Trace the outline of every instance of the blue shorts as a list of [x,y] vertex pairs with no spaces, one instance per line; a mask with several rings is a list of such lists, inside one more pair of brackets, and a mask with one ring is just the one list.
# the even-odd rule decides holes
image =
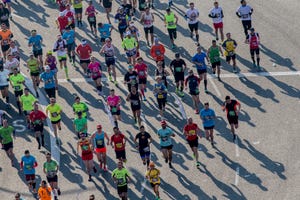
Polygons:
[[136,49],[131,49],[133,50],[127,50],[126,53],[127,57],[131,57],[136,55],[137,53]]

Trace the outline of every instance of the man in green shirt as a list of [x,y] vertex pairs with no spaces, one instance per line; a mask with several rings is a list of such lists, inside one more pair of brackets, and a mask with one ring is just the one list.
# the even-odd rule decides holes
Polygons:
[[78,118],[78,112],[81,112],[82,113],[82,117],[87,118],[87,113],[88,109],[87,105],[83,102],[80,101],[80,97],[78,96],[75,97],[75,102],[72,106],[75,116],[75,118]]
[[83,7],[82,0],[72,0],[72,4],[75,12],[75,16],[77,21],[77,25],[79,28],[79,24],[82,28],[82,17]]
[[58,178],[57,174],[59,169],[59,167],[56,161],[52,159],[51,158],[51,153],[48,152],[46,155],[46,161],[43,165],[43,172],[46,174],[47,180],[51,187],[52,189],[53,195],[57,200],[57,195],[60,195],[61,193],[59,188],[58,187]]
[[26,62],[27,66],[27,67],[30,71],[30,75],[32,80],[34,89],[36,93],[36,96],[38,99],[39,95],[37,91],[37,89],[39,85],[40,81],[40,76],[39,78],[40,73],[39,62],[37,58],[35,58],[33,53],[30,53],[29,58]]
[[22,114],[21,109],[20,98],[19,98],[22,94],[23,96],[23,85],[25,82],[25,77],[19,73],[17,68],[14,68],[13,73],[9,78],[10,82],[10,83],[14,89],[15,97],[16,97],[16,101],[20,116]]
[[3,125],[0,129],[0,139],[2,146],[2,147],[6,152],[7,156],[9,157],[11,161],[11,165],[14,166],[13,162],[14,158],[13,147],[13,138],[16,139],[15,136],[15,131],[13,127],[8,125],[8,123],[7,119],[4,119],[3,121]]
[[117,189],[119,196],[122,200],[127,200],[128,186],[127,186],[130,180],[130,174],[128,170],[123,166],[123,162],[121,161],[119,161],[118,164],[118,168],[114,169],[112,173],[112,177],[114,181],[117,185]]
[[21,105],[22,109],[27,121],[27,128],[30,129],[30,121],[29,116],[30,112],[34,109],[33,106],[34,102],[38,101],[37,100],[30,92],[29,94],[29,89],[27,88],[24,89],[24,94],[20,97]]
[[171,8],[167,8],[166,11],[167,12],[164,16],[164,22],[169,34],[170,39],[172,44],[172,49],[176,48],[175,47],[175,45],[174,41],[177,37],[177,27],[178,17],[169,9]]
[[136,60],[135,62],[136,58],[138,43],[134,36],[133,38],[131,35],[131,33],[129,30],[127,33],[126,31],[125,37],[122,42],[122,48],[125,50],[128,61],[127,62],[128,64],[132,64],[134,67]]
[[82,112],[78,112],[78,114],[77,112],[78,118],[75,119],[73,123],[74,123],[74,127],[76,134],[77,132],[78,139],[82,138],[80,136],[81,133],[83,133],[87,135],[87,120],[84,116],[83,118]]
[[218,80],[221,81],[220,76],[220,67],[221,65],[220,52],[223,57],[223,53],[221,47],[217,45],[216,40],[212,40],[212,45],[208,50],[208,57],[211,64],[213,70],[213,74],[215,74],[217,70]]

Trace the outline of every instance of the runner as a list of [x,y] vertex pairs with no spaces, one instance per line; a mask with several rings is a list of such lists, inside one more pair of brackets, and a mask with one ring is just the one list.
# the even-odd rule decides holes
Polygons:
[[217,76],[219,81],[221,81],[220,76],[220,69],[221,63],[220,52],[223,57],[223,52],[220,46],[218,46],[216,40],[212,40],[212,45],[208,50],[207,55],[208,53],[208,58],[211,64],[212,70],[214,75],[217,71]]
[[[258,33],[257,32],[256,33],[254,28],[250,28],[250,33],[247,35],[245,43],[250,45],[250,54],[252,59],[253,65],[253,67],[257,67],[259,71],[260,69],[261,71],[260,62],[260,54],[259,56],[260,51],[259,47],[260,43],[260,37]],[[256,58],[257,64],[256,66],[254,54],[256,54]]]
[[152,46],[150,50],[150,54],[153,59],[157,64],[160,60],[163,64],[162,66],[164,69],[165,65],[165,59],[164,61],[165,55],[164,57],[165,53],[165,49],[164,45],[160,43],[158,38],[156,36],[154,39],[154,44],[152,44]]
[[140,92],[139,92],[135,86],[131,86],[131,90],[126,99],[126,101],[130,101],[132,113],[134,118],[135,124],[138,122],[139,128],[141,125],[141,116],[140,118],[141,112],[141,104],[142,96]]
[[29,71],[30,71],[30,75],[33,83],[33,87],[36,93],[36,97],[39,98],[39,94],[37,90],[38,86],[39,88],[40,78],[40,73],[39,62],[37,58],[35,58],[33,53],[31,53],[29,54],[29,58],[26,62],[26,65]]
[[102,68],[100,64],[100,62],[96,61],[95,57],[93,56],[91,56],[91,61],[88,66],[88,73],[90,73],[92,78],[95,83],[98,95],[102,96],[103,95],[102,88],[101,78],[102,76]]
[[50,70],[54,72],[55,83],[56,89],[57,91],[58,87],[57,71],[58,72],[57,66],[57,62],[55,56],[53,56],[53,52],[52,51],[48,51],[46,55],[45,64],[46,66],[47,64],[50,68]]
[[13,151],[13,139],[16,140],[15,134],[15,130],[12,126],[8,125],[8,123],[7,119],[3,119],[2,122],[2,127],[0,127],[0,139],[2,146],[3,149],[5,150],[6,154],[11,161],[12,168],[13,166],[14,168],[14,159],[15,157]]
[[111,32],[113,28],[111,24],[103,23],[98,23],[98,30],[100,34],[100,41],[102,45],[104,45],[107,38],[109,38],[111,41]]
[[59,29],[61,35],[64,33],[65,29],[68,25],[69,21],[68,23],[68,17],[66,17],[62,11],[61,13],[60,11],[59,16],[56,20],[57,29]]
[[82,0],[72,0],[72,4],[75,12],[76,22],[77,20],[77,25],[79,28],[79,24],[82,28],[82,19],[83,7]]
[[31,125],[29,115],[30,113],[33,109],[33,105],[37,100],[30,92],[29,94],[29,89],[27,88],[24,89],[24,94],[20,96],[20,100],[21,108],[25,116],[27,124],[27,128],[30,129],[31,127]]
[[67,5],[69,0],[56,0],[57,3],[59,7],[59,11],[62,12],[66,9],[66,5]]
[[193,56],[192,61],[192,63],[196,65],[197,72],[200,79],[200,81],[204,79],[204,84],[205,92],[208,93],[207,86],[207,67],[205,61],[205,57],[207,61],[209,64],[209,60],[206,54],[202,51],[200,46],[198,46],[197,49],[197,53]]
[[237,9],[236,14],[240,19],[241,19],[244,30],[245,36],[249,35],[248,34],[248,30],[252,27],[252,23],[251,16],[253,13],[253,8],[250,6],[246,4],[248,3],[244,0],[241,0],[241,6]]
[[19,194],[21,193],[16,193],[15,196],[15,200],[26,200]]
[[140,132],[136,135],[134,140],[136,147],[137,150],[139,150],[139,153],[141,158],[143,162],[143,165],[146,165],[147,163],[147,167],[149,167],[151,151],[150,153],[150,144],[151,144],[153,140],[151,136],[148,132],[145,131],[145,127],[143,125],[141,126],[140,127]]
[[46,93],[48,97],[49,98],[56,97],[56,87],[59,86],[55,84],[57,83],[56,73],[52,70],[51,69],[49,65],[46,65],[45,68],[45,72],[41,73],[40,77],[40,81],[43,82],[44,82],[44,88]]
[[10,11],[6,8],[2,2],[0,4],[0,24],[4,24],[3,23],[8,27],[10,27],[9,20],[10,15]]
[[76,119],[78,116],[78,112],[81,112],[82,113],[82,117],[87,118],[87,114],[88,110],[89,110],[87,105],[86,104],[86,103],[80,101],[80,97],[78,96],[75,97],[75,102],[72,106],[75,117]]
[[124,9],[121,5],[118,10],[116,15],[115,16],[115,22],[118,23],[118,30],[120,34],[120,36],[123,42],[123,36],[126,31],[128,24],[128,17],[126,13],[125,14]]
[[38,165],[38,164],[35,157],[31,155],[30,154],[29,150],[25,150],[24,155],[23,157],[22,155],[20,166],[20,172],[23,172],[30,191],[32,191],[34,195],[35,194],[37,193],[36,186],[35,169]]
[[76,51],[76,52],[78,55],[80,60],[80,64],[83,69],[85,74],[88,75],[87,73],[88,65],[90,62],[90,57],[93,51],[91,47],[84,38],[83,40],[82,38],[81,43],[81,44],[77,46]]
[[46,176],[48,183],[49,183],[52,190],[53,195],[55,200],[59,200],[58,199],[57,195],[61,195],[61,192],[59,188],[58,187],[58,178],[57,174],[59,169],[59,167],[56,161],[52,159],[51,158],[51,153],[48,152],[46,155],[46,161],[43,165],[43,171]]
[[209,14],[208,16],[213,19],[213,24],[215,31],[216,40],[218,41],[219,39],[218,30],[219,30],[222,42],[224,41],[223,24],[223,19],[224,17],[223,10],[219,5],[217,1],[215,1],[214,4],[214,8],[211,9]]
[[147,84],[148,67],[147,66],[144,61],[142,57],[138,57],[137,59],[137,63],[135,64],[134,69],[138,74],[138,80],[139,88],[143,97],[144,102],[145,101],[147,100],[145,95]]
[[[91,137],[92,145],[95,153],[99,162],[100,169],[104,169],[102,170],[107,171],[107,165],[106,167],[107,162],[106,155],[107,150],[106,146],[107,145],[108,147],[110,141],[108,136],[107,133],[102,130],[102,126],[101,125],[97,125],[97,129],[93,134]],[[107,141],[106,145],[105,144],[105,138]]]
[[64,34],[63,32],[62,38],[65,42],[66,40],[67,52],[70,62],[74,65],[72,66],[75,66],[75,60],[76,62],[75,55],[75,50],[76,46],[75,41],[75,31],[73,30],[71,30],[70,26],[67,26],[65,29]]
[[187,90],[187,84],[189,84],[189,92],[192,97],[194,109],[195,109],[195,114],[199,114],[199,109],[200,101],[199,96],[200,92],[199,91],[199,87],[201,80],[196,74],[195,76],[192,69],[190,70],[188,75],[185,79],[184,86],[185,84],[185,90]]
[[78,113],[77,111],[77,116],[74,120],[73,123],[75,132],[77,135],[78,139],[80,139],[80,134],[82,133],[87,135],[88,134],[87,131],[88,128],[87,123],[87,118],[82,116],[83,115],[81,111],[79,111]]
[[25,79],[24,76],[19,73],[17,68],[14,68],[13,73],[9,78],[11,86],[14,88],[14,95],[15,93],[17,107],[20,115],[22,114],[21,109],[20,96],[23,95],[23,84],[25,83]]
[[19,73],[20,71],[20,62],[15,58],[14,57],[12,54],[7,54],[8,57],[7,58],[5,64],[5,68],[9,70],[12,75],[13,73],[13,71],[16,67]]
[[[40,150],[41,146],[45,147],[44,134],[43,132],[44,128],[44,122],[47,118],[46,114],[38,108],[38,104],[39,103],[35,102],[33,107],[34,107],[33,111],[29,114],[29,118],[32,125],[33,125],[33,129],[35,133],[35,137],[38,143],[38,150],[39,148]],[[41,141],[40,139],[41,136]]]
[[123,162],[121,161],[118,162],[118,166],[117,168],[113,170],[112,175],[113,181],[114,179],[115,184],[117,184],[117,190],[119,197],[123,200],[127,200],[128,190],[128,184],[130,181],[131,180],[129,171],[123,166]]
[[98,14],[98,13],[95,8],[93,4],[93,1],[92,0],[88,0],[88,7],[86,8],[85,15],[87,15],[87,19],[89,23],[91,29],[92,35],[93,33],[95,37],[97,37],[96,20],[96,14]]
[[68,70],[66,62],[67,58],[67,42],[64,40],[63,40],[61,35],[58,35],[57,37],[57,41],[54,43],[53,52],[57,52],[57,57],[60,65],[60,69],[62,69],[64,67],[65,74],[68,81],[70,80],[68,74]]
[[131,92],[131,88],[134,87],[137,89],[138,89],[138,82],[137,77],[138,79],[138,74],[137,72],[133,70],[133,66],[131,65],[129,65],[128,68],[128,70],[124,77],[124,84],[127,84],[128,90],[130,92]]
[[225,111],[226,109],[227,117],[228,121],[231,127],[231,131],[233,135],[233,141],[237,140],[236,139],[236,136],[235,129],[239,128],[238,127],[238,113],[239,113],[241,108],[241,104],[236,100],[231,99],[230,96],[226,96],[225,98],[225,102],[223,103],[222,110]]
[[68,19],[68,26],[70,26],[74,31],[75,29],[75,16],[76,14],[74,9],[70,7],[72,6],[68,3],[66,4],[66,8],[63,12],[64,14]]
[[236,55],[235,50],[237,46],[237,44],[235,40],[231,39],[231,35],[232,34],[228,33],[226,35],[227,38],[222,45],[223,49],[225,50],[224,54],[226,57],[226,61],[230,66],[230,60],[234,61],[233,62],[233,72],[236,73],[238,72],[236,66]]
[[201,139],[202,138],[201,134],[201,130],[198,127],[196,123],[193,123],[193,121],[192,117],[189,117],[187,121],[188,122],[184,127],[183,131],[187,141],[193,153],[193,156],[196,160],[196,166],[199,167],[200,167],[199,157],[198,148],[198,135]]
[[167,71],[166,70],[163,66],[163,62],[162,61],[158,61],[160,62],[157,62],[157,68],[155,74],[155,76],[161,76],[163,82],[167,89],[168,86],[167,77],[168,76],[170,76],[169,72]]
[[0,111],[0,127],[4,126],[3,125],[2,121],[6,118],[6,116],[5,111],[1,110]]
[[176,85],[176,94],[180,96],[180,97],[184,97],[183,89],[184,87],[184,73],[186,69],[187,66],[184,60],[180,58],[180,53],[176,53],[175,55],[175,59],[171,61],[170,65],[170,69],[174,76]]
[[190,8],[186,11],[185,16],[185,17],[188,22],[188,26],[190,30],[190,37],[193,38],[193,33],[195,30],[196,39],[198,47],[199,45],[200,47],[199,38],[198,28],[199,20],[198,21],[199,14],[199,10],[195,8],[194,7],[194,3],[192,2],[188,5],[190,5]]
[[153,45],[154,41],[154,27],[153,25],[154,21],[154,17],[153,12],[150,12],[150,8],[148,7],[146,7],[145,10],[141,15],[140,21],[144,28],[145,35],[147,43],[147,44],[150,48],[149,35],[150,32],[151,45]]
[[48,186],[46,180],[42,180],[41,185],[38,190],[38,194],[39,200],[51,200],[52,196],[51,198],[51,194],[52,190],[50,186]]
[[97,170],[93,163],[93,155],[92,146],[90,138],[88,138],[87,134],[83,133],[80,134],[81,139],[79,139],[77,146],[77,151],[78,155],[81,151],[81,155],[82,161],[83,161],[89,177],[88,182],[92,181],[91,174],[92,168],[95,174],[96,172],[97,174]]
[[116,159],[120,160],[118,161],[126,163],[127,159],[126,158],[126,152],[125,148],[127,140],[126,136],[123,134],[121,132],[118,127],[114,127],[113,129],[114,133],[111,137],[110,142],[111,146],[115,151],[116,155]]
[[[106,17],[109,23],[110,25],[111,23],[109,15],[112,9],[112,0],[103,0],[103,6],[105,9],[106,13]],[[101,0],[100,0],[100,4],[101,2]]]
[[156,97],[159,109],[161,119],[165,118],[164,117],[164,113],[167,100],[167,89],[163,82],[162,83],[162,78],[161,76],[157,76],[156,79],[156,83],[154,85],[154,90],[153,92],[155,97]]
[[31,35],[28,40],[28,46],[31,47],[32,47],[32,51],[35,57],[37,58],[39,62],[39,66],[42,67],[43,65],[43,52],[42,45],[43,39],[41,35],[36,33],[38,32],[35,30],[31,30]]
[[3,23],[1,25],[0,36],[1,44],[1,48],[4,59],[6,59],[8,49],[10,48],[9,43],[10,45],[11,39],[12,37],[13,39],[13,34],[7,26]]
[[126,36],[123,40],[122,43],[122,47],[126,53],[127,59],[128,59],[127,62],[129,64],[135,65],[136,61],[136,58],[138,43],[134,36],[133,38],[131,35],[131,32],[126,32]]
[[111,114],[114,118],[114,122],[116,127],[118,127],[118,122],[117,120],[121,121],[120,108],[121,104],[121,98],[119,96],[115,95],[115,90],[113,89],[110,90],[110,94],[107,98],[107,105],[110,109]]
[[16,45],[16,42],[18,41],[11,41],[10,43],[10,47],[7,52],[7,53],[12,55],[14,57],[12,58],[16,58],[19,62],[20,60],[20,51],[19,46]]
[[49,116],[53,128],[54,136],[55,134],[56,144],[59,145],[59,140],[57,132],[57,129],[61,130],[61,116],[62,110],[60,105],[56,103],[56,99],[52,97],[51,99],[50,97],[50,103],[46,108],[46,115]]
[[159,190],[160,182],[161,184],[160,177],[160,170],[158,170],[155,166],[154,162],[152,161],[151,163],[150,161],[149,168],[146,173],[145,177],[149,180],[150,184],[153,189],[154,192],[156,196],[155,200],[160,200]]
[[161,127],[157,132],[158,137],[159,135],[160,141],[160,145],[163,156],[165,158],[165,162],[168,163],[169,161],[169,167],[172,168],[173,168],[172,163],[172,150],[173,146],[171,138],[172,137],[170,136],[175,137],[175,135],[172,130],[168,127],[167,128],[167,124],[165,120],[164,120],[162,121],[161,122]]
[[210,108],[209,109],[209,104],[207,101],[205,104],[204,102],[204,107],[200,112],[200,117],[203,123],[203,127],[205,131],[206,137],[207,140],[211,142],[212,147],[214,147],[214,138],[213,131],[214,129],[216,116],[214,110]]
[[112,82],[113,81],[112,76],[112,74],[114,79],[114,83],[117,87],[118,84],[116,79],[115,62],[115,47],[111,44],[111,40],[110,38],[106,38],[105,41],[105,43],[101,49],[99,53],[102,54],[104,54],[105,58],[105,62],[108,69],[107,71],[108,71],[109,80]]
[[3,63],[3,59],[0,59],[0,87],[1,93],[3,98],[5,98],[6,106],[7,109],[10,108],[9,99],[9,94],[8,90],[9,84],[9,77],[10,71],[6,69],[4,69]]
[[176,28],[177,26],[178,18],[172,11],[171,13],[171,9],[168,7],[166,10],[167,13],[164,16],[164,22],[166,27],[168,31],[169,36],[172,44],[172,49],[174,49],[176,47],[174,41],[177,37],[177,32]]
[[124,12],[126,13],[129,18],[130,21],[133,15],[133,7],[131,3],[129,3],[131,2],[127,3],[127,0],[123,0],[120,2],[122,7],[124,8]]

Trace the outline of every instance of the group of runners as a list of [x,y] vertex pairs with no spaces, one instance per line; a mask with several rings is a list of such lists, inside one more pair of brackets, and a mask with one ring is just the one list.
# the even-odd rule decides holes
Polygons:
[[[123,0],[114,17],[122,43],[117,45],[112,39],[112,26],[110,16],[113,2],[109,0],[100,1],[107,14],[107,23],[103,20],[97,24],[99,10],[95,8],[93,1],[88,0],[86,9],[82,0],[56,0],[59,10],[55,21],[57,26],[57,40],[53,42],[53,47],[48,48],[44,57],[43,38],[42,33],[33,29],[28,37],[28,46],[33,49],[24,65],[30,74],[34,92],[25,86],[26,78],[20,65],[20,51],[9,23],[11,15],[10,1],[6,0],[6,5],[0,3],[0,16],[1,26],[0,35],[2,54],[0,62],[0,89],[6,104],[7,114],[11,111],[11,104],[8,91],[9,84],[13,87],[18,113],[25,116],[28,129],[32,129],[35,134],[38,149],[47,146],[44,137],[44,125],[46,118],[50,119],[57,145],[60,146],[59,132],[62,128],[62,121],[63,107],[56,102],[57,93],[59,89],[57,74],[64,70],[66,80],[70,81],[68,64],[75,66],[78,58],[85,77],[93,79],[97,94],[104,97],[103,87],[101,81],[103,74],[101,63],[96,59],[92,52],[97,50],[104,58],[104,62],[107,68],[108,78],[115,86],[122,84],[127,85],[128,93],[126,99],[130,104],[133,116],[134,122],[138,124],[139,130],[134,139],[134,143],[147,170],[145,176],[150,182],[155,194],[155,198],[159,200],[160,171],[151,160],[151,152],[150,145],[154,138],[146,131],[141,119],[142,102],[147,100],[146,96],[149,65],[140,54],[140,33],[133,19],[137,16],[136,9],[140,10],[140,21],[144,29],[146,43],[149,48],[151,58],[156,62],[154,89],[153,93],[157,101],[162,126],[157,131],[160,141],[161,150],[166,163],[172,168],[172,154],[174,131],[169,127],[164,114],[168,96],[170,92],[168,83],[171,79],[166,78],[173,74],[176,85],[175,92],[180,98],[185,96],[184,90],[188,89],[192,99],[195,112],[201,119],[206,139],[214,146],[215,111],[209,107],[209,102],[204,102],[204,107],[200,109],[200,81],[204,81],[204,91],[208,93],[207,82],[208,63],[211,64],[213,74],[217,74],[216,78],[220,81],[221,55],[226,57],[226,62],[233,61],[233,72],[237,72],[236,61],[236,52],[237,42],[231,38],[231,33],[223,34],[223,17],[227,15],[215,0],[208,16],[212,18],[216,36],[206,54],[200,44],[199,27],[199,12],[193,3],[189,3],[190,7],[185,14],[191,38],[196,40],[196,52],[190,61],[196,70],[190,69],[178,51],[170,63],[165,62],[165,46],[155,34],[155,22],[152,10],[155,6],[151,0],[127,1]],[[74,131],[78,137],[77,150],[85,166],[88,176],[88,180],[92,182],[92,173],[99,171],[93,161],[93,154],[95,154],[99,163],[99,168],[104,171],[108,170],[106,155],[108,145],[114,149],[118,163],[118,167],[112,171],[112,177],[117,186],[118,192],[121,199],[127,199],[128,184],[131,179],[131,175],[124,165],[126,161],[126,146],[128,139],[118,125],[121,120],[121,112],[122,98],[110,87],[105,104],[107,112],[113,119],[113,134],[111,138],[99,123],[92,134],[88,134],[88,107],[77,95],[72,106],[74,114]],[[20,169],[24,174],[30,190],[42,200],[50,199],[52,194],[56,200],[61,193],[58,184],[58,175],[59,167],[57,162],[51,158],[51,154],[47,153],[43,168],[47,181],[43,180],[41,186],[36,188],[35,168],[39,166],[35,158],[27,149],[20,161]],[[251,57],[254,66],[260,69],[259,46],[260,38],[252,26],[251,17],[253,9],[243,0],[235,13],[241,19],[246,38],[244,42],[249,44]],[[8,124],[7,116],[1,111],[1,120],[0,137],[2,146],[14,167],[16,159],[13,152],[13,141],[15,137],[15,129]],[[187,123],[182,129],[196,162],[196,167],[200,166],[198,151],[198,140],[202,135],[200,126],[195,123],[194,117],[188,117]],[[226,111],[234,142],[236,138],[235,130],[238,126],[238,116],[241,106],[239,102],[226,96],[222,109]],[[171,48],[176,51],[177,25],[179,18],[172,10],[173,2],[169,0],[169,5],[163,19],[170,38]],[[92,33],[101,44],[101,49],[93,49],[86,38],[76,42],[76,28],[83,28],[82,17],[86,17]],[[117,60],[116,51],[122,47],[127,57],[128,70],[124,75],[124,83],[118,83],[116,72],[116,64]],[[43,111],[39,104],[41,82],[49,99],[50,104]],[[21,198],[20,194],[16,194],[16,199]],[[94,194],[89,199],[95,199]]]

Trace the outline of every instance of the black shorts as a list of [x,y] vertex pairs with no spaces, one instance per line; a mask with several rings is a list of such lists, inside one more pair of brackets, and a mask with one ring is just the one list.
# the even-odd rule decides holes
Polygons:
[[250,49],[250,52],[251,56],[254,56],[254,54],[259,55],[260,51],[260,49],[258,48],[256,49]]
[[69,26],[72,30],[73,29],[75,28],[75,23],[72,22]]
[[38,58],[36,57],[41,56],[43,55],[43,53],[42,49],[38,49],[40,50],[35,50],[33,51],[34,57]]
[[82,14],[83,10],[82,8],[74,8],[75,12],[75,14]]
[[120,35],[122,35],[126,32],[127,26],[125,27],[120,27],[122,28],[118,27],[118,32],[119,30]]
[[76,46],[75,42],[74,42],[70,44],[67,44],[67,51],[69,52],[74,51]]
[[204,127],[206,126],[202,127],[205,129],[203,130],[209,130],[214,129],[214,126]]
[[112,115],[120,115],[120,110],[115,111],[117,112],[112,112],[112,110],[110,110]]
[[156,184],[157,185],[160,185],[160,183],[150,183],[151,187],[154,188]]
[[18,97],[23,95],[23,90],[18,90],[20,91],[14,91],[15,97]]
[[140,110],[141,110],[141,105],[139,104],[140,105],[136,105],[132,106],[131,104],[131,108],[133,112]]
[[62,120],[60,119],[56,121],[51,121],[52,124],[57,124]]
[[35,124],[33,125],[34,131],[35,132],[41,132],[42,134],[44,127],[43,123],[41,124]]
[[100,78],[101,80],[101,76],[95,76],[97,77],[93,77],[91,78],[95,81],[99,79]]
[[157,97],[158,106],[161,111],[163,108],[165,108],[166,104],[166,98],[158,99]]
[[175,28],[173,29],[167,29],[169,34],[170,39],[172,40],[177,38],[177,29]]
[[175,72],[174,76],[176,84],[177,83],[180,81],[184,81],[184,72]]
[[147,78],[139,78],[139,84],[146,84],[147,82]]
[[30,72],[30,75],[34,77],[39,77],[40,73],[41,72]]
[[197,139],[193,140],[189,140],[191,141],[187,140],[189,145],[191,148],[196,147],[198,148],[198,136]]
[[10,47],[10,45],[1,45],[1,48],[2,52],[6,52]]
[[198,29],[198,22],[194,24],[188,24],[188,26],[191,32],[199,30]]
[[238,116],[227,116],[227,117],[229,124],[236,124],[234,125],[238,124]]
[[115,65],[115,58],[113,57],[107,57],[105,58],[105,62],[108,68],[109,67],[112,65]]
[[52,177],[45,177],[47,178],[47,182],[50,183],[59,181],[58,180],[58,176],[56,175]]
[[150,27],[144,27],[144,30],[145,34],[149,34],[147,33],[153,34],[154,32],[154,26],[153,25]]
[[80,64],[86,63],[87,64],[91,63],[90,62],[90,59],[86,60],[80,60]]
[[9,87],[8,85],[3,85],[5,86],[0,86],[0,90],[3,90]]
[[96,17],[89,17],[88,18],[87,17],[89,24],[92,29],[92,27],[96,28]]
[[197,69],[198,76],[199,75],[203,75],[201,74],[207,73],[207,69],[206,68],[204,69]]
[[121,159],[126,160],[126,151],[124,150],[120,151],[115,151],[116,155],[116,159],[118,159],[123,158]]
[[195,96],[195,95],[199,95],[200,91],[199,93],[199,90],[190,90],[189,94],[190,92],[190,95]]
[[29,115],[31,111],[25,111],[24,109],[23,113],[25,116]]
[[212,68],[216,68],[216,67],[221,65],[221,61],[216,61],[218,62],[211,63]]
[[55,88],[45,88],[45,91],[49,98],[54,97],[55,98],[56,97],[56,93]]
[[161,149],[166,149],[171,150],[173,147],[173,145],[168,145],[170,146],[161,146]]
[[110,8],[112,8],[112,1],[108,0],[103,0],[103,7],[107,9]]
[[236,58],[236,54],[234,54],[230,56],[226,56],[226,62],[229,62],[231,60],[235,60]]
[[13,142],[9,142],[11,143],[4,144],[2,145],[4,150],[7,151],[12,148],[13,148]]
[[128,186],[126,185],[122,186],[117,186],[117,191],[120,196],[122,193],[127,193],[128,191]]

